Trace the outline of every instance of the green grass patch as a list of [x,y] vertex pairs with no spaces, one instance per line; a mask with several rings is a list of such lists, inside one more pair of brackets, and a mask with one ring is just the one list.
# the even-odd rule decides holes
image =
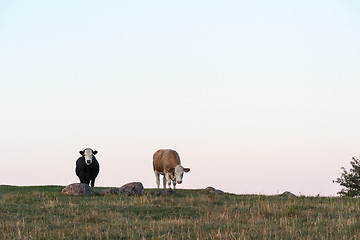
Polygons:
[[89,197],[61,195],[62,186],[34,186],[28,187],[0,186],[0,239],[360,239],[360,199],[333,197],[308,197],[290,198],[277,196],[243,195],[226,194],[220,195],[212,195],[202,190],[178,190],[180,196],[153,196],[155,189],[146,189],[144,195],[139,197],[117,196],[93,196]]

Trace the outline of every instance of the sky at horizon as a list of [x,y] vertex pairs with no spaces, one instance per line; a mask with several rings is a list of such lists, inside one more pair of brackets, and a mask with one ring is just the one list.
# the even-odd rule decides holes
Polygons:
[[0,1],[0,133],[1,153],[0,184],[17,185],[66,185],[78,181],[74,168],[80,150],[90,147],[99,151],[100,173],[96,181],[96,186],[121,186],[132,181],[141,181],[147,189],[156,187],[152,164],[152,155],[157,149],[169,148],[177,150],[185,167],[191,168],[180,188],[203,188],[210,186],[238,194],[274,194],[290,191],[296,194],[334,196],[342,188],[331,181],[340,176],[342,166],[349,169],[351,158],[360,156],[359,136],[360,130],[360,67],[360,4],[356,1],[303,1],[299,2],[277,1],[150,1],[60,1]]

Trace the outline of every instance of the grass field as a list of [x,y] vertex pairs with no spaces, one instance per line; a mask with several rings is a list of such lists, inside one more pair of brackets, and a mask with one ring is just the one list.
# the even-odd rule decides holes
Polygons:
[[178,190],[180,196],[153,196],[154,189],[146,189],[144,195],[139,197],[115,196],[96,196],[88,197],[61,195],[62,186],[40,186],[26,187],[6,186],[2,185],[0,189],[0,239],[347,239],[360,239],[360,199],[332,197],[302,197],[292,198],[276,196],[246,195],[225,194],[221,195],[211,195],[203,190]]

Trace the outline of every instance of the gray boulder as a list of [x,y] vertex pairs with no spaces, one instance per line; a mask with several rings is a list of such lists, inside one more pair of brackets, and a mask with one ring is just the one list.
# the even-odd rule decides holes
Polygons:
[[120,188],[119,189],[120,194],[131,196],[139,196],[144,194],[144,188],[142,183],[140,182],[134,182],[126,184]]
[[62,190],[62,194],[73,195],[87,196],[91,196],[95,194],[94,193],[92,189],[89,185],[82,183],[74,183],[67,186]]

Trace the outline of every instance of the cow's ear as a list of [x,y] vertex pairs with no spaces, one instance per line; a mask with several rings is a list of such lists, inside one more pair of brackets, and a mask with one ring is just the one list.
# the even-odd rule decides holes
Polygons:
[[190,170],[190,168],[184,168],[184,172],[189,172]]
[[78,152],[82,155],[84,155],[84,151],[80,151]]
[[174,173],[175,172],[175,168],[171,168],[168,170],[172,173]]
[[94,152],[93,150],[93,155],[95,155],[99,152],[95,150]]

